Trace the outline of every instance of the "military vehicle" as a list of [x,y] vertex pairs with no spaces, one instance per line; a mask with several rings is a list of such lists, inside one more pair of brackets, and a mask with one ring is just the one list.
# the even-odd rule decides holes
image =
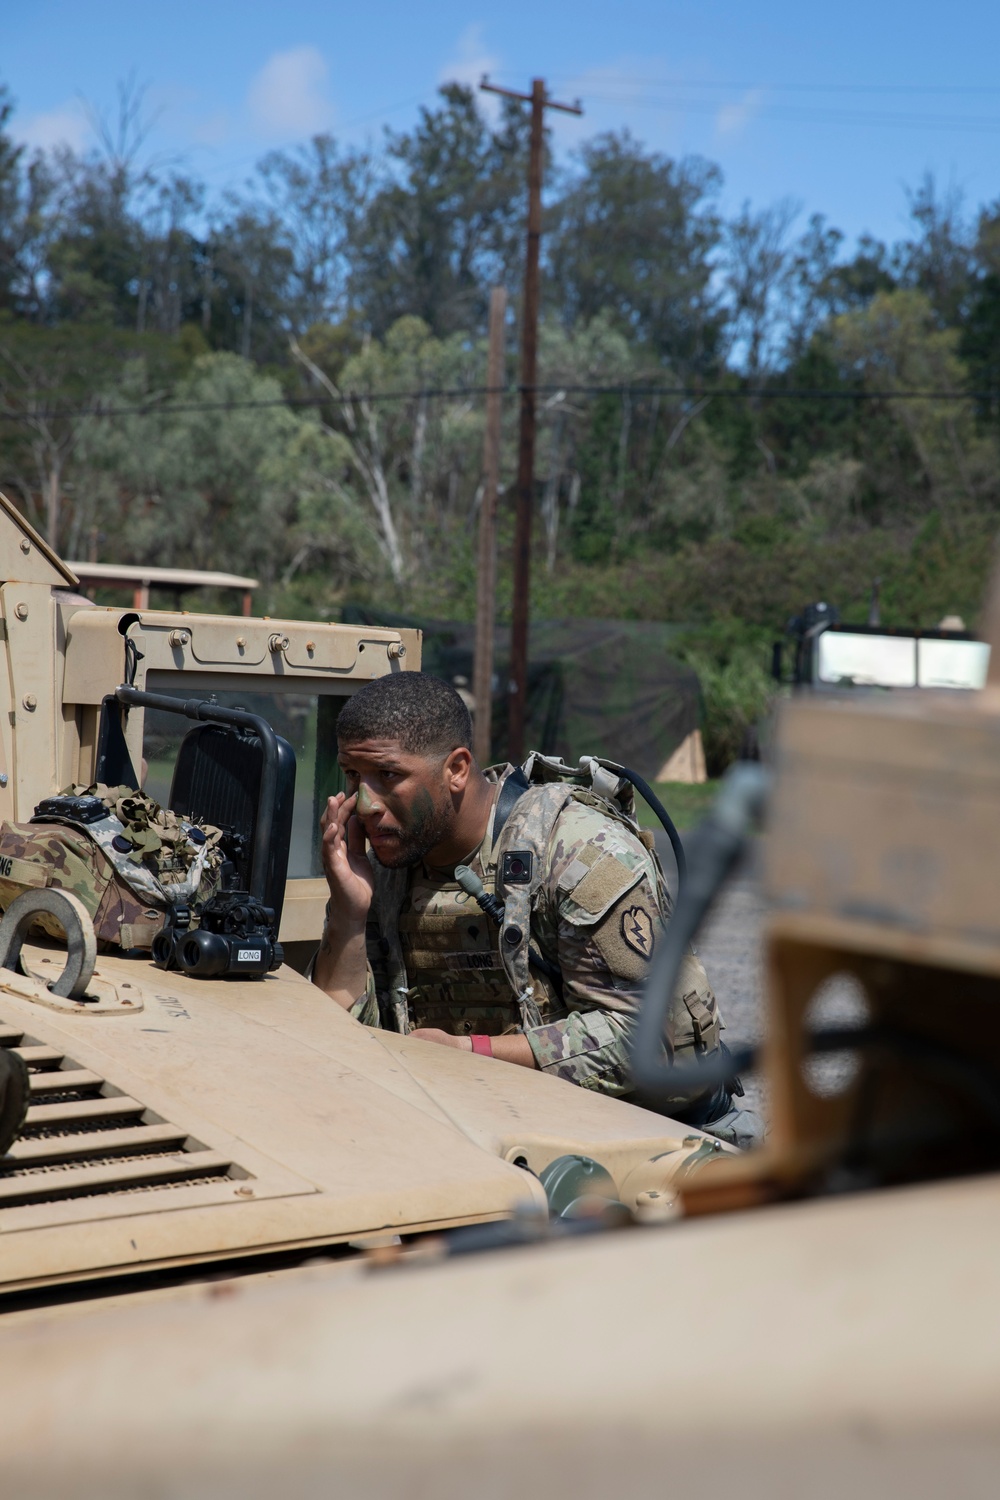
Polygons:
[[[0,971],[3,1038],[29,1061],[38,1106],[0,1175],[0,1261],[7,1290],[0,1322],[3,1477],[10,1494],[76,1496],[477,1495],[993,1495],[1000,1449],[1000,1129],[1000,916],[995,898],[1000,827],[1000,672],[977,694],[807,696],[782,705],[760,858],[770,909],[763,939],[768,1022],[761,1060],[773,1122],[767,1146],[739,1157],[640,1109],[465,1054],[365,1031],[286,966],[260,980],[197,980],[133,959],[99,956],[85,1014],[35,978],[58,953],[29,944],[25,974]],[[9,508],[1,600],[6,636],[8,817],[95,769],[103,702],[124,678],[124,639],[141,649],[133,691],[232,692],[255,707],[289,687],[311,703],[344,694],[372,671],[407,669],[419,647],[400,633],[204,618],[86,609],[59,596],[73,581]],[[691,852],[687,878],[660,961],[670,967],[738,858],[762,796],[754,767],[729,785]],[[290,943],[309,941],[319,926],[317,878],[293,851],[282,928]],[[850,1024],[831,1029],[823,1011],[837,984],[850,990]],[[814,1071],[832,1047],[850,1055],[832,1079]],[[132,707],[124,732],[136,756],[147,728]],[[662,1058],[638,1060],[654,1094]],[[321,753],[305,727],[303,765]]]
[[795,689],[824,692],[853,688],[876,689],[979,689],[986,680],[990,649],[959,623],[926,628],[887,627],[880,623],[876,606],[865,624],[843,623],[836,608],[823,600],[809,605],[788,623],[792,666],[786,680],[783,641],[775,642],[772,655],[772,675],[779,683],[789,680]]

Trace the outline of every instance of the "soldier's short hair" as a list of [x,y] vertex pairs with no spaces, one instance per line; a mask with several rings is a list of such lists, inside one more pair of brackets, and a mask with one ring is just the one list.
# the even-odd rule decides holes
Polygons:
[[353,744],[372,739],[396,739],[405,752],[420,755],[446,755],[458,747],[472,748],[472,723],[468,707],[450,683],[424,672],[402,671],[372,679],[350,697],[337,718],[337,739],[342,744]]

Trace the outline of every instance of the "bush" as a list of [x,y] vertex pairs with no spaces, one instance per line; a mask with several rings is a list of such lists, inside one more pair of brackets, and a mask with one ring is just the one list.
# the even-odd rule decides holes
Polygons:
[[769,674],[770,637],[759,631],[733,626],[709,627],[702,631],[681,632],[673,645],[672,654],[698,672],[703,700],[703,736],[708,775],[712,778],[720,776],[732,762],[739,758],[748,734],[769,711],[774,701],[776,686]]

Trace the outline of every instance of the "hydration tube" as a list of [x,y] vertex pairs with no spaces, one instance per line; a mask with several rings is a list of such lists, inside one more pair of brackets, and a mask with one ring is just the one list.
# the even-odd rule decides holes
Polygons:
[[673,851],[678,877],[678,893],[684,887],[687,873],[687,864],[685,852],[679,833],[668,812],[649,784],[637,773],[625,767],[617,767],[618,773],[638,791],[656,815],[667,834]]

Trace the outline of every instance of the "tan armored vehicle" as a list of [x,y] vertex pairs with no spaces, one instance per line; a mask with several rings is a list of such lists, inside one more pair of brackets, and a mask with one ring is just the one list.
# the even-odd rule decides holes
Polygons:
[[[0,1369],[6,1493],[70,1496],[531,1495],[992,1496],[1000,1451],[1000,1031],[1000,686],[979,694],[786,704],[763,847],[768,1032],[763,1061],[774,1126],[766,1149],[737,1158],[660,1116],[487,1060],[363,1030],[287,965],[261,979],[199,980],[131,958],[99,956],[85,1003],[55,996],[43,977],[59,950],[26,946],[23,973],[0,970],[2,1040],[29,1061],[36,1103],[0,1174]],[[400,632],[88,608],[59,594],[74,582],[8,507],[0,556],[8,670],[2,734],[5,816],[24,818],[53,789],[89,781],[112,744],[104,702],[119,687],[264,712],[283,730],[298,715],[298,775],[281,934],[292,956],[318,932],[323,895],[311,842],[317,798],[330,788],[333,705],[367,675],[414,666],[420,642]],[[752,796],[738,778],[697,853],[674,921],[679,942],[696,923],[744,839]],[[133,699],[123,737],[161,784],[182,734]],[[551,1231],[597,1221],[555,1218],[568,1195],[597,1186],[628,1209],[632,1227],[564,1239]],[[851,1024],[833,1032],[821,1012],[833,981],[854,987]],[[811,1050],[850,1051],[833,1081],[816,1076]]]
[[[627,1207],[661,1192],[717,1148],[714,1142],[665,1118],[511,1067],[499,1067],[358,1025],[297,972],[318,941],[327,893],[318,858],[318,814],[337,782],[335,720],[346,695],[375,675],[419,666],[418,633],[274,620],[97,608],[71,595],[76,580],[8,504],[0,511],[0,565],[6,670],[0,745],[0,817],[21,822],[62,787],[123,781],[122,767],[147,763],[146,788],[165,801],[182,793],[211,822],[244,823],[251,893],[280,913],[280,942],[288,961],[274,972],[255,935],[242,934],[227,978],[201,978],[198,968],[158,970],[148,958],[102,953],[75,998],[53,993],[63,956],[28,945],[22,955],[23,976],[0,970],[0,1038],[30,1065],[32,1098],[26,1129],[4,1161],[0,1184],[0,1289],[34,1291],[142,1271],[219,1267],[241,1257],[317,1251],[378,1235],[408,1235],[506,1217],[528,1204],[548,1210],[540,1175],[560,1156],[581,1156]],[[274,737],[278,733],[272,788],[255,734]]]

